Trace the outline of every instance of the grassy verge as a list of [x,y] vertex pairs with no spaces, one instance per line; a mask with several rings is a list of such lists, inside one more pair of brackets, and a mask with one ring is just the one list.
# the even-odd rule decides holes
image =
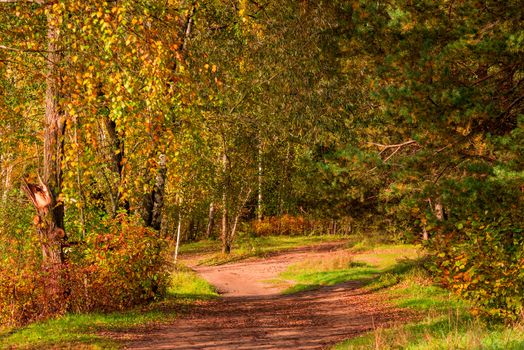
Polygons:
[[524,327],[520,325],[509,326],[499,325],[489,325],[470,314],[468,303],[452,295],[448,291],[433,284],[422,263],[424,259],[422,249],[409,245],[383,246],[355,254],[341,253],[326,260],[310,261],[292,266],[280,276],[283,280],[296,282],[293,286],[287,289],[285,293],[291,293],[352,280],[361,280],[367,290],[385,294],[386,298],[396,306],[416,310],[420,316],[420,321],[405,324],[401,324],[385,329],[378,329],[363,336],[351,339],[337,345],[333,349],[414,349],[524,349]]
[[106,313],[72,314],[55,319],[35,323],[23,328],[12,330],[4,330],[0,332],[0,349],[87,349],[91,350],[100,349],[117,349],[121,347],[119,343],[102,335],[103,331],[117,331],[135,327],[170,322],[176,318],[176,310],[197,300],[209,299],[218,295],[208,283],[186,268],[180,267],[172,275],[172,283],[167,298],[161,302],[154,303],[145,307],[123,312]]
[[219,241],[207,240],[182,245],[180,249],[181,254],[189,255],[194,254],[203,255],[197,263],[203,265],[218,265],[241,260],[251,257],[264,256],[275,252],[289,250],[297,247],[310,246],[325,242],[335,241],[345,239],[345,236],[337,235],[299,236],[272,236],[256,237],[245,235],[238,238],[235,242],[231,254],[225,255],[220,253],[221,244]]
[[366,287],[371,289],[380,290],[388,296],[391,302],[400,307],[408,308],[418,311],[421,317],[419,321],[406,324],[402,324],[386,329],[378,329],[366,335],[348,340],[334,347],[339,350],[376,349],[380,350],[393,349],[429,350],[434,349],[490,349],[511,350],[524,349],[524,328],[519,325],[509,326],[499,325],[491,325],[471,315],[468,303],[452,295],[447,291],[432,284],[426,272],[414,265],[411,269],[398,272],[391,272],[381,275]]
[[380,246],[368,251],[359,253],[355,253],[351,251],[344,251],[333,253],[329,259],[324,258],[320,259],[312,259],[289,267],[280,277],[285,280],[297,282],[292,286],[283,292],[287,294],[318,288],[322,286],[332,285],[351,280],[359,280],[365,283],[370,283],[379,276],[393,269],[398,268],[397,258],[406,259],[416,259],[422,257],[422,252],[417,247],[409,245],[393,245],[389,246]]

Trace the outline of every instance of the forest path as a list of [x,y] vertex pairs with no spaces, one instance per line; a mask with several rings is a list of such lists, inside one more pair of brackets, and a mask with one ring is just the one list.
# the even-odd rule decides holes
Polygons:
[[290,265],[307,259],[318,258],[334,254],[348,254],[340,241],[301,248],[264,258],[252,259],[220,266],[192,267],[221,292],[222,298],[192,306],[188,312],[180,316],[174,323],[145,331],[141,334],[133,334],[126,348],[133,349],[322,349],[348,338],[358,335],[389,323],[396,323],[410,317],[409,313],[404,310],[400,310],[384,302],[381,295],[362,289],[360,282],[352,281],[315,290],[288,295],[279,294],[286,286],[268,283],[267,280],[275,278]]

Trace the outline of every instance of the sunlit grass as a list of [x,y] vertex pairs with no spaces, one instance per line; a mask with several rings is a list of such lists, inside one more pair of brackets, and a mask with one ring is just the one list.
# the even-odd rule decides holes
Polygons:
[[469,317],[466,313],[460,311],[454,312],[451,308],[449,313],[428,313],[427,317],[420,321],[387,329],[378,329],[366,335],[349,340],[337,345],[333,349],[342,350],[354,350],[375,349],[379,350],[400,349],[420,350],[455,349],[471,349],[486,350],[490,349],[511,350],[519,350],[524,349],[524,330],[522,326],[489,326],[480,320]]
[[180,264],[172,275],[172,281],[171,286],[168,291],[169,294],[177,299],[184,298],[192,300],[201,300],[210,299],[218,296],[219,295],[213,286],[190,269]]
[[496,325],[490,325],[470,314],[470,307],[467,302],[450,293],[446,290],[433,284],[427,273],[417,264],[412,264],[410,269],[404,268],[408,263],[404,261],[401,265],[405,265],[394,272],[389,272],[380,276],[366,287],[376,291],[381,289],[393,304],[400,307],[413,309],[419,313],[421,320],[385,329],[378,329],[366,335],[349,340],[336,346],[335,349],[411,349],[415,350],[446,349],[524,349],[524,327],[517,325],[512,326]]
[[354,253],[351,251],[345,251],[334,253],[328,258],[311,259],[291,266],[279,276],[285,280],[292,280],[297,282],[283,292],[287,294],[318,288],[322,286],[327,286],[349,281],[360,281],[364,283],[370,283],[378,276],[398,266],[396,261],[400,258],[418,258],[422,253],[420,249],[411,245],[398,245],[394,246],[380,246],[366,252],[360,253]]
[[119,343],[102,335],[102,331],[116,331],[140,326],[170,322],[174,320],[181,305],[189,304],[196,300],[203,300],[218,296],[214,288],[188,268],[179,265],[172,275],[172,280],[165,300],[140,308],[124,312],[77,314],[71,314],[59,318],[35,323],[17,330],[5,330],[0,333],[0,349],[53,349],[57,348],[80,349],[117,349],[121,347]]
[[298,236],[270,236],[256,237],[248,235],[243,235],[236,240],[230,254],[223,254],[220,252],[221,248],[221,241],[205,240],[193,243],[183,244],[180,249],[180,253],[188,255],[193,254],[198,254],[203,255],[198,263],[202,265],[218,265],[233,262],[252,257],[261,257],[276,252],[283,251],[299,247],[315,245],[321,243],[347,239],[347,236],[336,235]]
[[413,309],[420,317],[417,321],[388,328],[381,328],[362,336],[348,340],[334,347],[336,349],[375,349],[379,350],[396,349],[428,350],[437,349],[508,349],[513,350],[524,349],[524,327],[520,325],[507,326],[501,325],[490,325],[471,315],[469,304],[434,284],[428,273],[424,268],[424,253],[420,247],[408,245],[397,245],[393,246],[379,246],[369,250],[361,249],[352,250],[355,254],[344,253],[334,254],[331,258],[314,259],[292,266],[279,277],[283,279],[296,281],[294,285],[284,292],[291,293],[352,280],[361,281],[365,289],[377,293],[383,293],[386,300],[398,307]]
[[101,314],[89,313],[91,314],[77,314],[64,316],[59,318],[35,323],[12,332],[4,332],[0,337],[0,348],[27,349],[73,348],[90,349],[115,349],[119,348],[118,343],[97,334],[100,330],[115,330],[132,327],[149,323],[169,317],[173,318],[175,315],[167,315],[159,311],[152,310],[144,312],[137,310],[136,311]]

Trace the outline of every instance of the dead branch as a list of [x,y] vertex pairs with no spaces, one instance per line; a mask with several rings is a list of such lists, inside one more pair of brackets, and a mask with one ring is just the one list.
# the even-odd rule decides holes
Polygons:
[[386,145],[372,142],[368,142],[368,144],[380,147],[382,151],[387,149],[403,147],[409,145],[414,144],[418,145],[417,141],[413,140],[411,140],[398,144]]
[[46,210],[52,201],[47,186],[43,182],[39,176],[39,184],[34,184],[28,183],[24,178],[23,180],[22,189],[27,195],[31,200],[33,204],[38,211]]
[[419,146],[419,144],[414,140],[411,140],[398,144],[387,145],[370,142],[367,143],[371,145],[377,146],[381,149],[378,155],[382,155],[385,151],[390,149],[394,149],[392,153],[387,156],[383,161],[386,162],[390,159],[404,147],[410,145]]

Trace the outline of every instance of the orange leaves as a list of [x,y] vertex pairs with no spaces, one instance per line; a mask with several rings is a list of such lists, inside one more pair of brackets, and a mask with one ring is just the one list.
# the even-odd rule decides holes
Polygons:
[[268,217],[258,221],[253,221],[251,224],[255,232],[258,236],[275,235],[299,235],[310,231],[321,222],[318,220],[312,220],[305,218],[302,216],[292,216],[287,214],[279,217]]
[[72,262],[70,283],[72,296],[71,301],[74,311],[109,310],[120,309],[145,302],[162,293],[167,285],[168,254],[157,253],[165,250],[167,243],[164,239],[159,238],[157,234],[134,223],[127,217],[121,215],[108,223],[108,231],[89,235],[87,246],[80,248],[82,257]]

